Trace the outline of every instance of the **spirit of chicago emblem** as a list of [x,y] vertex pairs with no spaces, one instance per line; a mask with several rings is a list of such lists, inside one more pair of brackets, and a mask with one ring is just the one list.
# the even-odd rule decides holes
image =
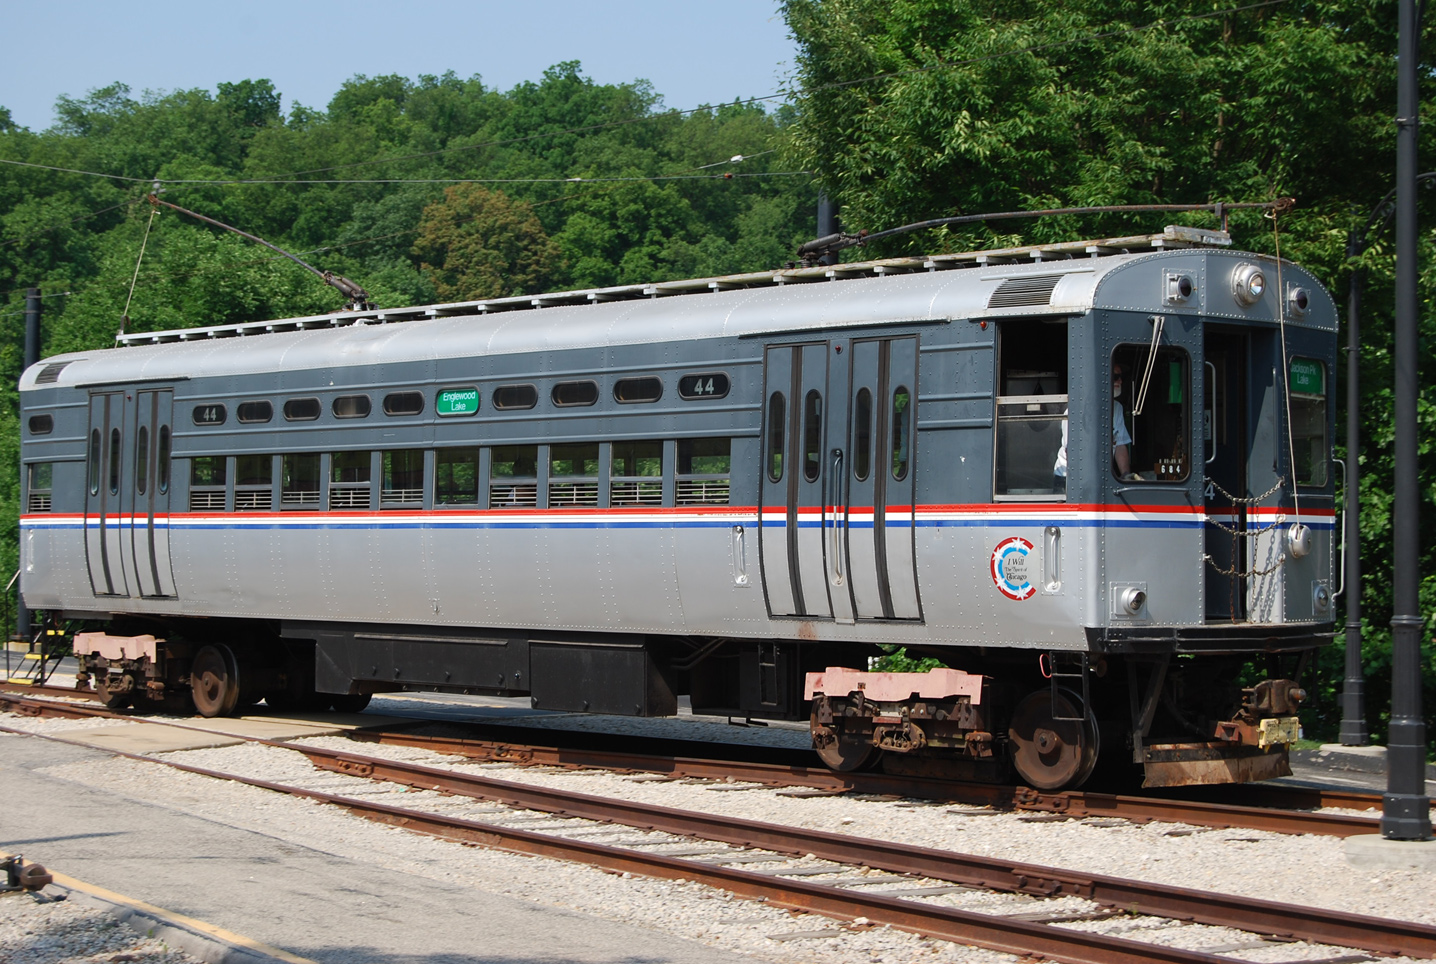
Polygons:
[[1008,598],[1019,601],[1028,599],[1037,591],[1029,576],[1029,557],[1033,544],[1025,539],[1014,536],[1003,540],[994,549],[991,559],[991,572],[993,580],[1000,592]]

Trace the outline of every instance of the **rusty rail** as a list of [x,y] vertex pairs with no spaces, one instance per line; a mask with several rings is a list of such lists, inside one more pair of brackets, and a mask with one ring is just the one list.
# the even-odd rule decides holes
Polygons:
[[[450,839],[660,878],[694,880],[743,896],[840,919],[866,917],[869,921],[962,944],[1027,956],[1048,957],[1074,964],[1142,964],[1147,961],[1180,964],[1230,964],[1231,958],[1051,926],[1011,917],[989,915],[749,871],[397,807],[124,752],[107,751],[126,758],[332,804],[374,821]],[[1099,884],[1116,904],[1121,888],[1163,889],[1153,885],[1011,863],[841,836],[824,842],[821,835],[799,829],[652,807],[639,825],[697,837],[702,821],[713,821],[714,831],[745,838],[768,835],[781,853],[793,853],[793,840],[803,840],[808,853],[814,844],[834,849],[828,859],[877,867],[883,847],[923,869],[905,871],[948,880],[955,862],[973,861],[974,886],[1003,890],[980,876],[1004,873],[1019,892],[1050,896],[1073,894],[1096,901]],[[1324,911],[1327,933],[1341,932],[1341,937],[1321,937],[1320,942],[1416,956],[1436,956],[1436,927]],[[443,790],[456,773],[304,747],[334,764],[329,768],[368,777],[387,772],[412,778],[408,785]],[[552,811],[573,816],[592,805],[641,807],[636,804],[509,784],[484,795],[508,803],[507,796],[531,793],[556,797],[563,806]],[[1242,928],[1260,933],[1292,934],[1291,922],[1311,914],[1304,908],[1233,898],[1234,909],[1257,906],[1270,916]],[[1212,899],[1198,892],[1169,887],[1165,900],[1178,909],[1188,899]],[[1169,915],[1196,920],[1190,909]],[[42,738],[73,744],[79,742],[45,734]],[[837,857],[844,845],[852,847],[848,858]],[[287,744],[257,740],[267,745],[301,749]],[[33,736],[11,728],[0,727],[0,731]]]

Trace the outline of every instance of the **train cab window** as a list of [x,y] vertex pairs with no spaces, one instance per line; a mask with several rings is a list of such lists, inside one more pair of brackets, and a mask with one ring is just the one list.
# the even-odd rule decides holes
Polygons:
[[189,506],[191,511],[222,511],[225,507],[227,475],[227,459],[223,456],[200,456],[190,459],[190,497]]
[[1120,345],[1113,354],[1111,377],[1111,470],[1118,479],[1126,483],[1180,482],[1190,475],[1190,362],[1188,353],[1180,348],[1162,347],[1153,352],[1148,344]]
[[136,438],[135,469],[136,476],[135,481],[136,492],[143,496],[146,492],[148,483],[149,453],[149,429],[147,425],[141,425],[138,429]]
[[610,475],[610,505],[614,507],[656,505],[662,505],[663,442],[657,440],[616,442],[612,445]]
[[534,408],[537,403],[537,390],[534,385],[526,384],[501,386],[493,390],[491,397],[494,408],[500,410],[525,410]]
[[158,490],[160,494],[166,494],[169,488],[170,474],[170,454],[171,444],[170,429],[168,425],[161,425],[159,432],[159,440],[157,460],[158,466]]
[[1315,359],[1295,357],[1290,361],[1288,385],[1290,394],[1290,412],[1295,463],[1293,473],[1297,484],[1311,486],[1326,486],[1328,474],[1327,412],[1326,393],[1326,368],[1323,362]]
[[257,423],[266,423],[272,420],[273,414],[273,408],[272,403],[266,400],[261,400],[241,403],[237,409],[237,418],[239,422],[248,424]]
[[731,467],[731,440],[727,438],[681,439],[677,444],[677,466],[675,488],[675,501],[677,505],[725,505],[729,504]]
[[321,406],[318,398],[308,397],[306,398],[294,398],[286,400],[283,407],[284,418],[288,421],[305,421],[318,419],[321,411]]
[[593,507],[598,505],[599,447],[597,443],[568,443],[551,445],[549,451],[550,466],[549,497],[548,504],[550,508],[573,506]]
[[893,480],[904,481],[908,475],[911,452],[912,401],[910,392],[906,386],[900,386],[893,392],[892,405],[893,426],[891,435],[892,447],[891,471]]
[[108,455],[109,463],[109,493],[116,496],[119,492],[121,457],[121,432],[117,427],[111,430]]
[[1068,339],[1066,322],[1043,319],[1016,319],[999,323],[994,466],[994,496],[996,500],[1058,501],[1066,498],[1067,485]]
[[100,432],[97,428],[91,430],[88,460],[88,483],[90,495],[99,495],[99,486],[101,455],[101,439]]
[[662,381],[656,377],[649,376],[620,379],[614,385],[614,399],[621,403],[649,403],[658,401],[662,397],[663,387]]
[[353,509],[368,508],[371,503],[371,454],[367,451],[332,453],[330,460],[331,469],[329,492],[329,509]]
[[424,454],[422,450],[397,450],[382,452],[381,506],[414,507],[421,505],[423,500]]
[[599,391],[597,383],[592,381],[573,381],[556,384],[551,391],[551,399],[553,404],[558,407],[576,407],[593,405],[598,401]]
[[455,449],[440,449],[436,454],[435,494],[433,499],[437,505],[477,505],[479,496],[479,448],[459,448]]
[[53,463],[32,463],[29,468],[27,511],[31,513],[43,513],[52,511],[53,471]]
[[514,446],[496,446],[491,449],[490,490],[490,508],[531,508],[537,506],[537,489],[538,447],[534,445],[518,445]]
[[235,487],[235,511],[267,511],[272,508],[273,494],[273,458],[269,455],[241,455],[236,458]]
[[281,460],[281,505],[290,507],[316,506],[320,503],[321,483],[321,461],[318,453],[296,453],[284,455]]
[[368,395],[350,395],[335,398],[332,404],[332,410],[335,417],[342,419],[367,417],[371,410],[371,400]]
[[383,412],[389,416],[401,416],[416,415],[422,413],[424,404],[424,397],[421,392],[413,391],[388,393],[383,400]]
[[768,404],[767,475],[770,481],[776,483],[783,478],[783,457],[785,441],[786,415],[785,396],[776,391],[771,394]]
[[32,415],[28,421],[29,432],[33,435],[46,435],[53,432],[54,424],[53,416],[49,414]]

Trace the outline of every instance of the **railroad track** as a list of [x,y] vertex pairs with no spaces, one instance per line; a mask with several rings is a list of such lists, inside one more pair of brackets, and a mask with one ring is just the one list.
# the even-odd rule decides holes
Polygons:
[[[297,744],[255,739],[248,742],[302,754],[320,770],[508,807],[491,823],[429,809],[402,808],[358,797],[124,752],[115,755],[336,805],[371,820],[437,836],[655,877],[694,880],[743,896],[850,921],[858,918],[968,945],[1083,964],[1123,964],[1144,961],[1214,964],[1224,954],[1293,940],[1376,953],[1436,958],[1436,927],[1187,889],[702,813],[526,785],[483,775]],[[1060,927],[1065,922],[1158,917],[1237,929],[1252,935],[1252,940],[1196,951]],[[921,902],[922,898],[965,890],[994,891],[1035,899],[1037,909],[1004,916]],[[641,832],[642,840],[622,845],[597,843],[584,837],[613,824]],[[542,830],[507,826],[502,821],[526,813],[540,813],[553,822]],[[800,866],[765,870],[744,869],[744,865],[790,863],[796,856]],[[1375,958],[1348,954],[1320,959],[1347,964]],[[1061,908],[1041,909],[1041,901],[1072,897]],[[57,742],[80,743],[57,736],[44,736]],[[876,885],[891,889],[877,892],[861,889]],[[3,732],[35,736],[5,726]]]
[[[879,773],[838,773],[801,762],[808,754],[768,753],[769,757],[785,757],[793,762],[768,762],[675,755],[674,750],[694,751],[703,745],[670,740],[645,741],[631,737],[624,742],[649,746],[650,752],[616,751],[597,745],[560,746],[526,742],[537,734],[531,728],[483,726],[515,739],[483,739],[416,734],[408,728],[355,730],[351,739],[420,748],[482,761],[655,773],[677,778],[726,779],[769,786],[802,787],[818,792],[886,795],[956,802],[969,805],[1029,811],[1050,819],[1100,818],[1168,822],[1223,829],[1236,828],[1291,834],[1316,834],[1342,837],[1380,832],[1379,816],[1309,812],[1308,808],[1380,809],[1381,795],[1291,787],[1232,787],[1260,805],[1077,791],[1042,792],[1030,788],[958,782],[947,779]],[[129,714],[73,702],[64,703],[0,691],[0,706],[20,713],[127,718]]]

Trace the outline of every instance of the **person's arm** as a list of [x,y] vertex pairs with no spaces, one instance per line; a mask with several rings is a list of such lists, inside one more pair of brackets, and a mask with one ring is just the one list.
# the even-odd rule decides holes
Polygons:
[[1131,471],[1130,456],[1128,446],[1124,444],[1114,445],[1113,455],[1118,471],[1119,477],[1126,477]]

